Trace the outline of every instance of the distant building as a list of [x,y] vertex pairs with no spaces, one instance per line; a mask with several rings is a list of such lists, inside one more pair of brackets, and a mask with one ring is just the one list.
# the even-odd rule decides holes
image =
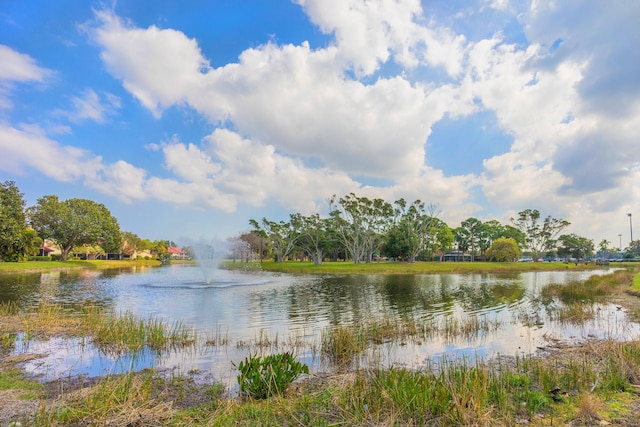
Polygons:
[[448,253],[450,254],[445,254],[443,258],[443,261],[448,262],[446,261],[457,262],[471,262],[472,258],[471,254],[453,253]]
[[188,256],[186,252],[182,249],[177,247],[171,246],[167,248],[167,250],[169,254],[172,259],[177,259],[181,260],[188,259]]

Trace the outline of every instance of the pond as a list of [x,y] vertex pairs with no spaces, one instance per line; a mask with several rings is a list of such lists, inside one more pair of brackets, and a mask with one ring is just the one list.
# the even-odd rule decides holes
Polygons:
[[[291,351],[314,372],[335,369],[320,354],[322,336],[333,327],[396,319],[409,319],[416,323],[438,325],[436,333],[416,339],[386,340],[363,352],[357,363],[419,368],[442,358],[486,358],[498,355],[528,354],[556,339],[571,342],[604,338],[623,340],[637,337],[639,326],[626,320],[624,310],[608,304],[598,305],[592,320],[576,323],[554,320],[551,309],[559,302],[540,298],[540,291],[545,285],[585,279],[594,274],[607,274],[608,270],[513,273],[507,275],[485,274],[362,275],[295,275],[219,270],[210,283],[204,283],[199,267],[191,265],[171,265],[157,268],[139,267],[133,269],[64,271],[0,276],[0,301],[16,301],[22,306],[36,305],[40,301],[58,302],[70,305],[96,305],[145,318],[152,317],[168,322],[179,322],[197,331],[199,344],[183,349],[160,352],[147,350],[134,354],[115,356],[98,351],[88,339],[58,337],[45,341],[19,339],[14,353],[45,353],[49,355],[24,364],[27,371],[47,379],[82,374],[93,376],[151,367],[188,372],[201,372],[232,387],[237,373],[235,365],[249,354]],[[466,330],[464,325],[472,318],[479,327]]]

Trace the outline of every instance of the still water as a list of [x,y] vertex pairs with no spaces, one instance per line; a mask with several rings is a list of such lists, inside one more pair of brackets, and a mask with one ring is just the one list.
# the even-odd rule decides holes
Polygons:
[[[367,360],[387,366],[393,365],[417,368],[444,357],[484,358],[500,355],[529,354],[549,344],[550,339],[572,342],[604,338],[623,340],[637,338],[640,333],[638,325],[627,321],[623,310],[611,305],[599,305],[593,320],[578,325],[550,320],[549,309],[559,302],[541,300],[539,292],[545,285],[585,279],[594,274],[608,274],[607,270],[593,271],[534,272],[503,275],[485,274],[391,275],[289,275],[260,272],[217,271],[211,284],[204,283],[198,266],[175,265],[166,267],[99,271],[92,270],[66,271],[0,276],[0,301],[16,301],[23,306],[34,305],[41,301],[98,305],[119,312],[130,312],[142,318],[154,317],[167,322],[179,322],[196,330],[202,343],[187,349],[163,352],[148,351],[116,357],[101,353],[86,339],[55,338],[45,341],[18,339],[15,353],[46,353],[50,355],[25,364],[27,370],[46,379],[81,374],[93,376],[151,367],[205,373],[218,380],[232,384],[237,373],[234,365],[249,354],[258,352],[295,351],[296,357],[316,372],[333,369],[319,355],[322,333],[331,327],[387,318],[411,318],[419,321],[481,319],[497,326],[468,336],[435,336],[427,340],[379,344],[363,355],[361,362],[366,364]],[[258,347],[252,344],[259,341],[271,343]],[[203,344],[216,338],[217,345]]]

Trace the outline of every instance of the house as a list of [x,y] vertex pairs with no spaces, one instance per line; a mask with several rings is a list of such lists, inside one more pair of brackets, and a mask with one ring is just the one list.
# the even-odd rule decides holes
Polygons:
[[169,255],[170,255],[171,259],[177,259],[181,260],[188,259],[188,256],[186,252],[182,249],[177,247],[171,246],[170,245],[167,249]]
[[44,256],[61,255],[61,251],[55,244],[53,240],[49,239],[45,239],[42,245],[39,250],[39,256]]
[[448,262],[446,261],[452,262],[450,261],[461,262],[471,262],[472,260],[471,254],[451,253],[449,253],[444,255],[443,261]]

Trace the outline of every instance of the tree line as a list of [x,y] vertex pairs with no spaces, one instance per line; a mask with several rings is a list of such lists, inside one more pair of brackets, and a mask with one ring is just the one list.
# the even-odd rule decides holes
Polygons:
[[[241,234],[236,240],[244,241],[259,258],[272,257],[279,263],[288,258],[307,258],[320,265],[324,259],[350,260],[355,263],[368,262],[384,257],[409,262],[443,259],[446,254],[462,255],[460,259],[504,261],[514,261],[524,252],[535,260],[541,257],[583,258],[592,256],[596,250],[593,240],[573,234],[559,234],[571,224],[566,220],[542,216],[538,210],[528,209],[521,212],[506,225],[496,220],[484,221],[472,217],[465,220],[457,227],[451,227],[439,218],[441,212],[437,205],[416,200],[410,204],[402,198],[392,203],[379,198],[372,199],[351,193],[339,198],[333,196],[328,202],[329,216],[290,214],[288,221],[250,220],[252,231]],[[55,194],[40,197],[34,206],[26,207],[23,195],[13,181],[0,182],[0,259],[4,261],[19,261],[38,254],[46,241],[51,241],[61,249],[61,259],[66,260],[73,253],[96,257],[110,253],[129,256],[139,251],[147,250],[159,257],[166,255],[168,246],[177,246],[174,242],[145,240],[131,232],[121,231],[117,220],[104,205],[85,199],[60,200]],[[609,257],[619,256],[621,251],[603,239],[598,246],[598,252]],[[640,257],[640,241],[633,241],[624,252],[625,257]]]
[[[299,213],[291,213],[288,221],[275,221],[265,218],[261,220],[251,219],[252,232],[239,237],[248,242],[262,256],[271,256],[279,263],[290,257],[298,258],[307,257],[318,266],[325,259],[338,260],[350,260],[355,263],[375,261],[381,257],[406,261],[443,259],[447,253],[455,259],[505,261],[516,261],[522,253],[527,253],[534,260],[544,257],[550,258],[583,258],[593,256],[595,249],[593,240],[573,234],[559,234],[571,224],[567,220],[545,217],[536,209],[523,210],[508,224],[501,224],[498,220],[483,221],[472,217],[465,220],[457,227],[451,227],[439,218],[440,211],[437,205],[416,200],[410,204],[402,198],[392,203],[379,198],[372,199],[351,194],[338,198],[334,195],[329,201],[329,214],[325,217],[315,214],[306,216]],[[599,246],[599,252],[619,252],[604,239]],[[640,255],[640,244],[632,245],[626,253],[633,255],[633,248],[637,247]]]
[[111,253],[122,255],[131,255],[137,251],[148,250],[160,257],[166,253],[168,242],[143,239],[131,232],[121,231],[117,220],[104,205],[85,199],[74,198],[62,201],[56,195],[47,195],[39,198],[34,206],[27,207],[23,196],[13,180],[0,183],[0,259],[4,261],[21,261],[37,255],[44,249],[44,242],[48,240],[53,242],[60,248],[62,260],[67,260],[71,253],[82,254],[94,258]]

